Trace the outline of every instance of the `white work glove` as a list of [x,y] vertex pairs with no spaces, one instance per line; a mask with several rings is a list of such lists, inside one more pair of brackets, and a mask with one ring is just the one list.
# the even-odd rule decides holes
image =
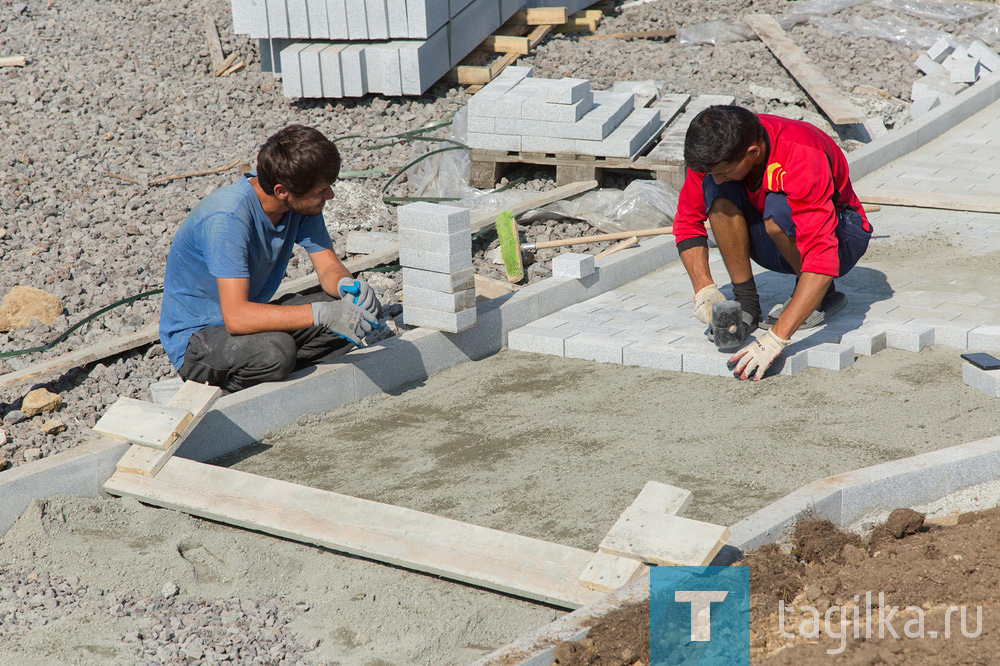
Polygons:
[[790,341],[781,338],[774,334],[772,330],[768,330],[729,359],[728,366],[738,379],[752,379],[756,381],[761,379],[773,362],[782,352]]
[[381,305],[377,298],[375,293],[368,283],[362,280],[349,277],[343,277],[338,283],[338,291],[342,299],[353,300],[353,303],[361,307],[378,318],[381,316]]
[[695,306],[695,316],[702,323],[710,326],[712,323],[712,307],[714,303],[725,301],[726,297],[721,292],[713,282],[697,292],[692,299]]
[[311,303],[314,326],[321,326],[348,340],[357,346],[361,346],[362,340],[373,328],[378,323],[375,315],[346,299],[336,301],[323,301]]

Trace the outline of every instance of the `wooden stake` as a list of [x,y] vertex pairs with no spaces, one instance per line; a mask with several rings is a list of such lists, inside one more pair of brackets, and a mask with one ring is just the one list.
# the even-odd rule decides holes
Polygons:
[[223,76],[226,71],[233,63],[237,57],[238,53],[234,52],[221,61],[220,65],[213,68],[213,75],[217,77]]
[[607,249],[604,250],[595,255],[595,259],[599,259],[610,255],[637,245],[639,242],[638,237],[632,236]]
[[211,70],[216,73],[222,65],[224,59],[223,50],[215,21],[210,15],[206,14],[203,17],[205,34],[211,63]]
[[218,76],[224,77],[241,69],[245,67],[245,61],[240,61],[227,69]]
[[22,55],[13,56],[0,57],[0,67],[22,67],[26,65],[26,57]]

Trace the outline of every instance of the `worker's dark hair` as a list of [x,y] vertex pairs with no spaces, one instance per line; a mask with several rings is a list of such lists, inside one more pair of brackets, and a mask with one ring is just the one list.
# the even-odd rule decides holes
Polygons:
[[744,152],[756,141],[764,137],[764,127],[754,113],[742,107],[731,105],[714,105],[698,113],[687,129],[684,145],[684,159],[687,167],[696,172],[708,173],[717,165],[723,162],[731,162],[741,158]]
[[293,123],[268,138],[259,150],[257,158],[257,182],[266,194],[273,195],[276,184],[283,184],[294,196],[303,196],[319,184],[332,184],[338,178],[341,162],[339,152],[335,145],[316,129]]

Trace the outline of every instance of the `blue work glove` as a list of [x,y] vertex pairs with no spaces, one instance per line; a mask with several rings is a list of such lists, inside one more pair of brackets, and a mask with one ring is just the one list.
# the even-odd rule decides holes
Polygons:
[[363,338],[377,326],[377,320],[375,316],[349,300],[343,299],[338,301],[323,301],[311,303],[314,326],[321,326],[346,339],[357,346],[361,346]]
[[[339,295],[345,299],[350,295],[352,302],[372,314],[377,320],[381,315],[381,305],[377,298],[373,289],[365,281],[349,277],[343,277],[338,283],[338,287]],[[375,328],[380,328],[377,324]]]

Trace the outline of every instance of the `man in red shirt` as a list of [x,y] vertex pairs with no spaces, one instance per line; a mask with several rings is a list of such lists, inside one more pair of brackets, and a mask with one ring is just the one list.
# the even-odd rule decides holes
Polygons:
[[711,326],[712,304],[726,300],[711,278],[705,220],[709,221],[732,284],[735,300],[740,303],[746,334],[758,327],[762,313],[750,263],[751,259],[768,270],[797,275],[792,298],[772,310],[762,327],[769,329],[728,360],[736,378],[760,380],[797,329],[818,325],[844,307],[847,297],[834,289],[833,278],[845,275],[866,251],[872,230],[850,181],[846,156],[828,135],[809,123],[753,112],[737,106],[713,106],[699,113],[688,128],[685,140],[685,161],[688,169],[674,222],[674,232],[680,257],[693,284],[696,318]]

